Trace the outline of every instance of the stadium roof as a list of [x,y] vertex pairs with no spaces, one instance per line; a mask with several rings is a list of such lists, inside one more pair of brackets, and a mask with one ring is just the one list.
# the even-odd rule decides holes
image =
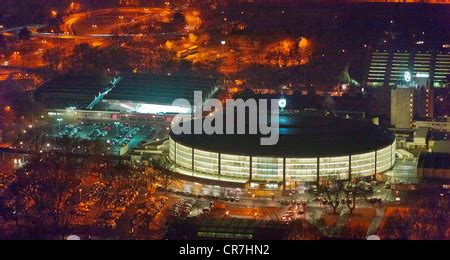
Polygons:
[[60,108],[75,107],[81,109],[86,108],[95,98],[100,92],[104,92],[110,85],[111,78],[94,76],[60,76],[45,83],[35,91],[35,96],[38,101],[51,108]]
[[419,169],[450,169],[450,154],[446,153],[421,153],[419,157],[418,166]]
[[[179,76],[156,75],[146,74],[132,74],[123,76],[119,82],[103,99],[107,100],[126,101],[140,103],[164,105],[171,105],[174,100],[181,98],[188,99],[193,105],[194,91],[202,91],[204,95],[211,94],[218,80],[211,78],[199,78]],[[95,100],[95,96],[111,87],[111,83],[112,77],[88,76],[72,76],[68,75],[55,78],[43,84],[35,93],[36,99],[48,107],[58,109],[70,107],[75,107],[80,109],[84,109]]]
[[302,113],[297,115],[284,115],[280,116],[280,139],[277,145],[273,146],[260,146],[260,135],[184,135],[176,135],[171,133],[172,138],[178,143],[201,150],[226,154],[247,156],[304,158],[331,157],[361,154],[375,151],[393,144],[395,137],[390,131],[364,121],[338,118],[332,116],[322,117],[306,113]]
[[193,105],[194,91],[201,91],[205,94],[209,94],[217,84],[216,78],[199,78],[180,76],[154,75],[144,74],[132,74],[134,75],[124,76],[120,82],[108,95],[105,99],[108,100],[139,102],[149,104],[171,105],[174,100],[181,98],[188,99]]

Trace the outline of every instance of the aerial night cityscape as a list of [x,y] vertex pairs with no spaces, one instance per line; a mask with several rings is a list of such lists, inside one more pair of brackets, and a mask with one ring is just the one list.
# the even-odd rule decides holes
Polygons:
[[[288,240],[450,240],[450,0],[56,0],[0,0],[0,240],[160,240],[182,242],[172,250],[178,255],[274,255],[271,241]],[[211,247],[195,247],[195,241],[210,243]],[[229,244],[213,247],[218,240]],[[248,244],[241,248],[235,242]]]

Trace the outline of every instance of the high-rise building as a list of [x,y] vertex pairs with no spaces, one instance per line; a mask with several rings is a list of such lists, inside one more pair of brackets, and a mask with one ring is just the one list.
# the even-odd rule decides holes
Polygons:
[[410,128],[413,126],[414,106],[414,88],[398,88],[391,91],[391,125],[397,128]]
[[422,119],[433,118],[434,116],[434,96],[433,89],[428,87],[424,87],[420,86],[415,92],[415,119]]
[[433,96],[433,89],[428,87],[420,86],[416,88],[414,87],[408,87],[400,86],[395,89],[391,90],[391,125],[397,128],[413,128],[413,121],[419,119],[433,118],[434,114],[433,105],[434,107]]
[[424,86],[430,86],[434,88],[440,88],[448,86],[450,74],[450,51],[446,50],[432,51],[399,51],[377,50],[371,54],[369,67],[365,79],[368,87],[388,87],[392,88],[399,84],[403,84],[405,72],[409,72],[412,78],[415,78],[419,81],[418,84]]

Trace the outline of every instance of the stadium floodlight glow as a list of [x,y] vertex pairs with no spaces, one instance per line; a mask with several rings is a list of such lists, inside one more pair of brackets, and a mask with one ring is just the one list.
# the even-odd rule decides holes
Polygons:
[[121,106],[131,112],[132,111],[135,109],[133,107],[126,104],[120,103],[120,107]]
[[285,99],[280,99],[279,102],[279,107],[282,109],[286,108],[287,104],[287,100]]
[[404,80],[407,82],[411,82],[412,78],[412,76],[410,72],[408,71],[407,70],[404,74]]
[[136,111],[137,113],[146,114],[157,114],[161,113],[176,114],[187,114],[191,113],[191,108],[182,107],[165,105],[144,104],[141,104],[136,107]]

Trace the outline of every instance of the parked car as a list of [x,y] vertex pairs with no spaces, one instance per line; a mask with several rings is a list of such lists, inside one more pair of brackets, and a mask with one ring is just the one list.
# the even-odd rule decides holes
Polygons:
[[384,188],[387,189],[391,189],[392,187],[392,186],[390,182],[386,182]]

